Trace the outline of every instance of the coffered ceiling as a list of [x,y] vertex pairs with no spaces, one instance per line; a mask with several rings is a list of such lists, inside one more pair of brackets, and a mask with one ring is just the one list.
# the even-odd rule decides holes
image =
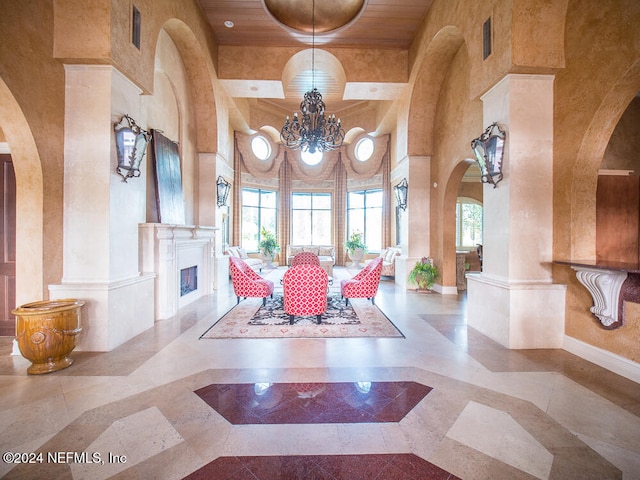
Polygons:
[[324,47],[341,48],[408,50],[433,0],[314,0],[302,0],[197,0],[212,28],[218,45],[246,47],[316,47],[314,69],[311,61],[300,61],[293,71],[283,72],[282,83],[259,78],[248,80],[224,79],[222,83],[230,96],[237,97],[266,99],[271,103],[286,110],[296,110],[313,77],[327,104],[327,111],[336,113],[361,101],[389,100],[398,96],[402,89],[399,84],[350,85],[341,68],[334,68],[329,58],[324,59],[318,50]]

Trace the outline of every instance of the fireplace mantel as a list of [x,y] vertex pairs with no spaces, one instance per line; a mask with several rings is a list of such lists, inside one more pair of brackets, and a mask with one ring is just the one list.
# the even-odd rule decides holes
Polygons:
[[[141,268],[142,272],[155,274],[155,320],[166,319],[176,314],[178,310],[205,295],[212,294],[215,288],[215,242],[217,227],[164,224],[156,223],[146,223],[139,226],[140,234]],[[190,269],[190,272],[197,271],[197,286],[186,293],[181,292],[181,273],[182,269]]]

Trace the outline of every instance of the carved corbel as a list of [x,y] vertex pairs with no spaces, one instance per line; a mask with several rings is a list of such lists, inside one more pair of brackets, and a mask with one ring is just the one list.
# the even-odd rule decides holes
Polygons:
[[619,310],[620,292],[623,284],[627,278],[628,273],[624,271],[617,271],[571,266],[576,272],[577,278],[584,287],[591,293],[594,303],[590,310],[598,319],[605,328],[610,329],[616,328],[622,325],[622,320],[619,316]]

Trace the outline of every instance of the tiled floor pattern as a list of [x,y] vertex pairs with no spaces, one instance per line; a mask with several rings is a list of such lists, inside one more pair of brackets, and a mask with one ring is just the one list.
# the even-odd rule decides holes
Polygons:
[[[364,472],[368,479],[393,479],[395,463],[434,466],[466,480],[571,480],[640,479],[640,385],[561,350],[507,350],[467,326],[465,296],[422,295],[397,289],[392,282],[382,281],[376,303],[405,334],[405,339],[258,339],[198,341],[199,334],[236,303],[232,291],[220,291],[185,308],[176,315],[108,353],[74,352],[75,364],[62,371],[36,377],[26,376],[27,360],[11,354],[11,339],[0,340],[0,452],[100,452],[106,460],[110,453],[128,459],[125,463],[20,465],[0,463],[0,477],[11,479],[181,479],[208,468],[208,478],[223,478],[225,466],[243,464],[236,478],[257,478],[275,463],[292,478],[359,478],[352,472]],[[231,385],[352,384],[356,382],[416,384],[433,389],[398,421],[377,423],[232,424],[193,392],[211,385]],[[422,472],[417,478],[433,478]],[[411,478],[405,470],[400,478]]]
[[411,454],[383,455],[308,456],[266,457],[225,457],[219,458],[185,478],[185,480],[207,480],[211,479],[226,480],[338,480],[346,479],[351,480],[457,480],[457,477],[430,463]]
[[286,424],[309,423],[361,423],[398,422],[430,392],[432,388],[413,382],[374,382],[363,381],[345,383],[294,383],[214,384],[195,390],[197,395],[232,424]]

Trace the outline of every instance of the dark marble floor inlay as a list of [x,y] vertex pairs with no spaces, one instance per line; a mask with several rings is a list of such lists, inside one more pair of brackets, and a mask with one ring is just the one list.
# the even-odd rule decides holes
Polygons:
[[412,454],[380,454],[376,455],[283,456],[221,457],[213,461],[186,477],[186,480],[214,479],[221,480],[370,480],[461,480],[437,466]]
[[232,424],[285,424],[318,423],[369,423],[398,422],[433,389],[415,382],[347,382],[343,383],[290,383],[222,384],[211,384],[194,392]]

